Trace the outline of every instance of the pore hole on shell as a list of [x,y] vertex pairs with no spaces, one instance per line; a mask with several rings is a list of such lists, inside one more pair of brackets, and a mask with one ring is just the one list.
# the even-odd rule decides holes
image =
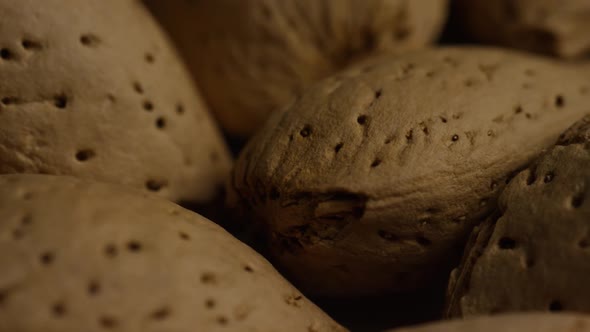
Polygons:
[[523,112],[523,107],[521,105],[517,105],[514,110],[515,115],[516,114],[519,114]]
[[21,224],[25,226],[31,224],[33,220],[32,216],[30,214],[25,214],[21,220]]
[[39,256],[40,263],[43,265],[48,266],[50,265],[54,262],[55,258],[55,254],[52,252],[48,251],[43,253]]
[[464,81],[464,85],[467,87],[471,87],[475,85],[476,82],[472,79],[468,79]]
[[375,99],[379,99],[382,95],[382,89],[380,89],[376,91],[375,94]]
[[213,309],[215,307],[216,303],[214,299],[210,298],[205,300],[205,307],[208,309]]
[[565,98],[561,95],[557,95],[554,102],[556,107],[559,108],[561,108],[565,106]]
[[24,235],[24,231],[22,229],[18,228],[16,229],[14,229],[12,233],[13,239],[17,240],[22,238]]
[[95,156],[95,154],[94,150],[90,149],[83,149],[76,152],[75,157],[79,162],[84,162],[89,160]]
[[30,39],[23,39],[21,42],[22,47],[26,50],[37,50],[42,48],[42,47],[41,43],[34,41]]
[[144,92],[143,86],[141,85],[142,84],[141,83],[137,82],[137,81],[133,83],[133,87],[136,93],[137,92],[139,94],[143,94]]
[[152,111],[154,108],[154,106],[152,102],[147,100],[145,101],[144,101],[142,106],[145,111]]
[[52,305],[51,310],[52,315],[56,318],[60,318],[66,315],[66,308],[64,303],[60,302],[59,302]]
[[411,34],[412,31],[410,27],[403,25],[399,25],[394,31],[394,38],[398,41],[402,41],[408,39],[408,38]]
[[128,251],[136,253],[141,251],[143,246],[142,245],[139,241],[134,240],[130,240],[127,244],[126,246]]
[[368,119],[369,118],[365,115],[361,115],[357,117],[357,123],[361,125],[365,125],[367,123]]
[[340,142],[342,143],[338,143],[335,147],[334,149],[335,153],[339,153],[342,148],[344,145],[344,143]]
[[382,160],[377,158],[377,159],[374,160],[371,164],[371,168],[375,168],[379,166],[382,162]]
[[312,133],[312,129],[311,126],[307,125],[306,124],[302,130],[301,128],[300,135],[301,137],[305,138],[309,137]]
[[254,270],[251,266],[246,264],[243,268],[244,270],[245,271],[249,273],[253,273],[254,271]]
[[155,58],[153,54],[149,53],[146,53],[144,57],[145,61],[150,64],[153,64],[155,62]]
[[160,191],[160,190],[166,186],[166,181],[162,180],[151,179],[146,182],[146,187],[149,191],[156,192]]
[[563,310],[563,305],[560,301],[556,300],[552,300],[549,305],[548,307],[549,311],[554,312],[564,311]]
[[454,142],[458,141],[459,140],[459,136],[456,134],[452,136],[451,140]]
[[11,60],[14,58],[14,55],[11,50],[10,50],[6,48],[2,48],[1,50],[0,48],[0,58],[1,58],[6,61]]
[[54,97],[54,106],[60,109],[65,109],[67,106],[68,102],[68,98],[67,96],[63,94],[59,94]]
[[224,326],[228,324],[228,320],[227,317],[223,316],[219,316],[216,321],[217,321],[218,324]]
[[156,127],[161,130],[165,129],[167,123],[165,118],[163,117],[158,117],[156,120]]
[[118,322],[114,317],[110,316],[103,316],[99,318],[99,324],[102,328],[107,329],[111,329],[115,328],[118,324]]
[[113,244],[107,244],[104,249],[104,254],[109,258],[113,258],[117,256],[118,251],[117,247]]
[[206,273],[202,273],[200,279],[203,284],[212,284],[216,283],[216,277],[213,273],[209,272],[204,272]]
[[93,34],[84,34],[80,36],[80,43],[85,46],[88,47],[94,47],[101,43],[99,42],[101,41],[99,37]]
[[498,242],[498,247],[503,250],[510,250],[515,249],[517,244],[515,240],[509,237],[501,237]]
[[151,319],[159,321],[164,320],[170,316],[171,314],[171,310],[167,307],[163,307],[156,310],[152,313],[150,315]]
[[183,114],[184,114],[185,110],[183,105],[179,103],[178,105],[177,103],[176,109],[176,113],[180,115]]
[[87,288],[87,293],[91,296],[95,296],[99,294],[101,289],[101,286],[99,282],[95,280],[92,280],[88,283]]
[[410,129],[406,134],[405,136],[406,138],[407,143],[411,143],[413,139],[413,129]]
[[533,69],[525,69],[524,73],[525,73],[526,76],[535,76],[536,73],[535,72]]
[[191,239],[189,235],[190,234],[188,234],[184,232],[180,231],[179,233],[179,237],[183,240],[185,241],[189,241]]
[[584,202],[585,198],[585,197],[584,193],[580,192],[572,197],[571,201],[571,205],[573,208],[577,208],[581,207]]

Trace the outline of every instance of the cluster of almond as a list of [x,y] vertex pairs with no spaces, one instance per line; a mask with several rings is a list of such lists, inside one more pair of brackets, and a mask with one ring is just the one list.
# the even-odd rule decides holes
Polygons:
[[[590,71],[590,3],[586,0],[185,0],[0,0],[0,325],[0,332],[89,332],[298,331],[303,332],[370,331],[397,327],[402,320],[392,309],[386,323],[336,321],[306,297],[369,300],[377,295],[391,299],[448,284],[445,304],[437,308],[439,319],[453,319],[400,331],[522,331],[533,332],[590,331],[590,290],[584,283],[590,272]],[[460,46],[434,45],[444,31],[464,43]],[[224,138],[234,139],[235,162]],[[263,256],[233,236],[259,249]],[[181,206],[209,215],[208,219]]]

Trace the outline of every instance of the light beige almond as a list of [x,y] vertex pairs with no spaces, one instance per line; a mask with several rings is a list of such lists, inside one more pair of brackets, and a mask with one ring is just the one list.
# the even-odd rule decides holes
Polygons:
[[129,191],[124,187],[88,182],[68,177],[40,175],[2,175],[0,179],[0,302],[0,332],[100,332],[109,331],[142,332],[168,331],[181,332],[208,331],[238,331],[267,332],[276,331],[327,332],[344,330],[280,276],[266,260],[213,223],[202,217],[151,194]]
[[356,59],[378,52],[388,52],[397,53],[423,47],[433,41],[439,34],[446,18],[447,0],[205,0],[197,1],[175,0],[145,0],[178,44],[204,93],[213,111],[225,129],[231,134],[247,137],[262,125],[271,112],[285,104],[306,86],[337,71]]
[[240,206],[266,229],[272,253],[298,284],[313,292],[334,295],[347,295],[409,290],[424,287],[434,280],[443,280],[462,249],[468,233],[494,209],[497,196],[512,173],[528,164],[544,149],[552,145],[559,134],[589,110],[588,76],[578,70],[547,59],[497,49],[443,48],[416,52],[366,65],[326,80],[308,90],[297,102],[274,116],[240,155],[230,187],[230,204]]
[[229,172],[231,161],[224,142],[194,86],[188,73],[162,32],[139,1],[119,0],[2,0],[0,4],[1,25],[0,32],[0,173],[28,173],[63,174],[100,181],[122,184],[157,192],[170,200],[203,202],[212,198]]

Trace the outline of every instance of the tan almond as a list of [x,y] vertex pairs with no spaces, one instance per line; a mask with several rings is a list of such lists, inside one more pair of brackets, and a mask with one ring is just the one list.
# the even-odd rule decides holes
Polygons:
[[347,295],[407,290],[424,287],[431,281],[444,279],[470,231],[494,209],[496,199],[506,180],[515,171],[531,162],[543,149],[551,146],[559,134],[588,111],[587,76],[578,70],[547,59],[504,50],[468,48],[443,48],[416,52],[366,65],[326,80],[310,89],[294,104],[272,117],[265,127],[249,144],[239,157],[230,187],[230,204],[240,206],[267,230],[273,254],[298,284],[313,292],[334,295]]
[[510,47],[559,56],[567,58],[584,56],[590,54],[590,22],[588,18],[590,14],[590,3],[586,0],[512,0],[500,1],[478,0],[459,0],[457,4],[457,15],[463,24],[463,28],[479,40],[487,42],[491,42]]
[[495,332],[499,331],[506,332],[563,332],[567,331],[576,332],[586,332],[590,331],[590,317],[578,314],[558,314],[528,313],[526,314],[519,314],[479,317],[462,320],[446,321],[431,323],[409,328],[403,328],[390,331],[391,332]]
[[590,312],[589,296],[590,292],[587,281],[590,277],[590,206],[588,202],[590,178],[590,115],[563,134],[557,146],[513,179],[501,196],[499,214],[472,236],[477,239],[467,251],[461,267],[454,271],[451,278],[446,312],[448,316],[470,316],[500,312],[541,310]]

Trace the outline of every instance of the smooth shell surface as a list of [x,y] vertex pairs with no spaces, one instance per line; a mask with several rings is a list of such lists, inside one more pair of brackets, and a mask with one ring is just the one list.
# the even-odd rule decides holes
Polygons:
[[246,137],[254,133],[263,123],[271,112],[287,103],[307,85],[336,71],[358,58],[378,52],[402,52],[426,46],[438,36],[446,18],[447,0],[213,0],[197,1],[175,0],[145,0],[178,44],[204,93],[213,111],[225,129],[232,134]]
[[545,148],[551,146],[559,134],[589,110],[588,77],[581,72],[546,59],[494,49],[444,48],[418,52],[366,65],[326,80],[310,89],[297,102],[274,116],[240,155],[230,187],[230,203],[241,207],[267,230],[273,254],[299,284],[315,292],[334,295],[346,295],[418,288],[448,273],[454,252],[459,253],[470,230],[493,210],[498,194],[511,174],[531,161]]
[[472,236],[476,239],[467,251],[461,267],[452,274],[449,290],[447,316],[469,316],[500,312],[540,310],[559,311],[564,310],[590,312],[588,297],[590,290],[586,283],[590,276],[590,206],[588,202],[590,179],[590,117],[586,117],[562,136],[557,146],[551,150],[528,169],[517,175],[509,184],[500,199],[500,213],[496,220],[492,220]]
[[463,320],[458,320],[426,324],[421,326],[393,330],[389,332],[499,332],[497,331],[507,332],[586,332],[590,331],[590,316],[571,314],[553,314],[527,313],[527,314],[491,316],[492,317],[479,317]]
[[279,275],[265,259],[208,220],[154,195],[125,190],[121,187],[88,182],[68,177],[33,175],[2,175],[0,179],[0,292],[0,331],[38,332],[121,331],[131,332],[172,331],[277,331],[278,325],[282,331],[344,331]]
[[483,0],[459,0],[457,11],[464,24],[464,28],[476,38],[482,41],[495,43],[510,47],[564,57],[568,58],[582,56],[590,54],[590,2],[586,0],[499,0],[495,1]]
[[2,0],[0,4],[0,153],[0,173],[33,173],[70,175],[100,181],[127,185],[158,193],[170,200],[204,202],[215,196],[220,185],[229,173],[231,162],[225,144],[195,88],[188,73],[162,32],[139,1],[119,0]]

